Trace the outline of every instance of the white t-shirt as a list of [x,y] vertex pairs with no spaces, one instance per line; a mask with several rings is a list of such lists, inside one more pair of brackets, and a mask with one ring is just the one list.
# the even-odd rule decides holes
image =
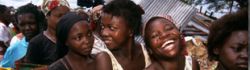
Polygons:
[[0,22],[0,41],[3,41],[4,43],[8,42],[11,38],[10,32],[9,32],[8,28],[4,23]]

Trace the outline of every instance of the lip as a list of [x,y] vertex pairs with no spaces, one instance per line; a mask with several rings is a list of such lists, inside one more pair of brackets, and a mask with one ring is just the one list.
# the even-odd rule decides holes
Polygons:
[[112,43],[112,41],[111,40],[106,38],[107,39],[103,39],[103,42],[107,45]]
[[170,50],[174,49],[174,42],[176,41],[172,40],[167,40],[167,42],[166,40],[160,48],[166,50],[170,51]]
[[241,63],[237,63],[236,65],[241,68],[248,68],[248,63],[247,62],[243,62]]

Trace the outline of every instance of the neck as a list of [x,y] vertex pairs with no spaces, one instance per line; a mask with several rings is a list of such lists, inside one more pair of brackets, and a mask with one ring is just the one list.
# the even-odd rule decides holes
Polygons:
[[135,47],[135,43],[133,38],[129,39],[128,39],[127,43],[124,43],[124,44],[120,46],[120,48],[113,50],[110,51],[114,54],[115,57],[127,58],[132,59],[134,58],[132,57],[134,54]]
[[76,53],[71,50],[70,49],[66,56],[71,59],[69,60],[73,62],[71,63],[84,63],[89,60],[91,59],[90,55],[84,56]]
[[45,32],[45,34],[52,42],[56,43],[56,41],[55,30],[51,28],[48,27]]
[[176,58],[167,59],[159,58],[158,61],[159,63],[162,67],[163,68],[167,70],[183,70],[185,65],[185,56],[180,56],[182,55],[175,57]]

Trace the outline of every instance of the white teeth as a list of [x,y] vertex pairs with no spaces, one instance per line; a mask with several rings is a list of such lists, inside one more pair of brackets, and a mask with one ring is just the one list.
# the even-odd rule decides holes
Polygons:
[[173,43],[175,41],[173,40],[169,40],[165,42],[161,47],[162,48],[166,47],[169,43]]

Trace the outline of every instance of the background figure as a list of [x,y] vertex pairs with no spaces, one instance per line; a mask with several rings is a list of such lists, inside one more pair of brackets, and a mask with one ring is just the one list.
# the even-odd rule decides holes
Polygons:
[[1,67],[8,67],[15,68],[15,62],[20,61],[17,63],[23,63],[24,61],[23,57],[25,56],[27,51],[28,43],[32,38],[38,34],[39,34],[39,24],[42,23],[45,18],[40,15],[42,15],[36,6],[30,3],[29,4],[22,6],[18,8],[16,14],[18,24],[17,22],[17,24],[20,29],[21,33],[19,34],[18,34],[12,38],[11,42],[14,42],[12,43],[11,43],[6,52],[4,55],[4,59],[0,62]]
[[152,60],[152,64],[147,68],[145,69],[150,70],[199,70],[199,67],[197,61],[190,56],[186,55],[185,41],[181,34],[179,30],[175,25],[173,21],[171,21],[167,18],[161,17],[159,17],[155,16],[157,17],[153,17],[146,23],[145,27],[145,31],[144,40],[148,50],[150,52],[150,56]]
[[216,69],[217,70],[247,70],[248,68],[248,45],[248,19],[247,10],[246,8],[239,11],[236,13],[226,15],[219,19],[214,22],[211,27],[209,31],[210,31],[209,37],[208,38],[208,42],[207,46],[209,57],[211,60],[215,60],[218,61],[218,65]]
[[0,55],[3,55],[4,54],[6,49],[9,44],[11,37],[10,31],[8,26],[11,21],[11,15],[9,7],[8,9],[5,5],[1,5],[0,3]]
[[55,35],[56,25],[61,17],[65,14],[70,11],[69,6],[66,0],[43,0],[46,2],[43,2],[42,6],[42,10],[46,16],[48,25],[47,24],[47,29],[39,34],[30,41],[27,53],[27,61],[30,63],[37,64],[48,65],[52,63],[58,59],[60,58],[58,56],[57,58],[56,49],[56,37]]

